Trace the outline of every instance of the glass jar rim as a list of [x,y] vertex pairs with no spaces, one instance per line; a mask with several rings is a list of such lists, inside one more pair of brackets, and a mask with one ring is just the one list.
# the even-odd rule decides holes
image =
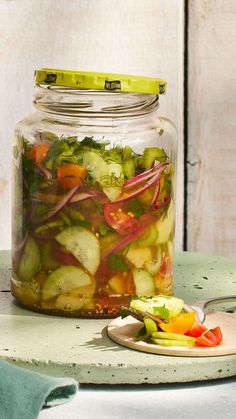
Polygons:
[[159,108],[158,107],[159,96],[154,94],[123,93],[92,90],[83,90],[59,86],[51,86],[41,85],[35,87],[34,100],[34,106],[42,111],[49,113],[73,116],[79,115],[85,117],[89,115],[107,117],[120,117],[135,116],[147,114]]

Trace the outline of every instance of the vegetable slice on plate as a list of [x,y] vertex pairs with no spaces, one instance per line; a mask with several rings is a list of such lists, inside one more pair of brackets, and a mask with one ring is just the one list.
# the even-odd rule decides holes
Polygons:
[[222,332],[219,326],[212,329],[208,329],[203,325],[196,322],[195,311],[185,311],[183,300],[173,297],[161,295],[150,297],[137,297],[132,299],[130,303],[130,307],[123,307],[122,314],[122,318],[130,315],[144,323],[134,337],[139,340],[143,340],[147,343],[152,343],[163,346],[177,346],[194,347],[198,346],[205,347],[213,347],[218,345],[223,341]]
[[213,329],[210,329],[205,332],[199,337],[197,338],[196,343],[197,345],[205,347],[213,347],[219,345],[222,341],[222,334],[221,330],[219,326],[218,326]]

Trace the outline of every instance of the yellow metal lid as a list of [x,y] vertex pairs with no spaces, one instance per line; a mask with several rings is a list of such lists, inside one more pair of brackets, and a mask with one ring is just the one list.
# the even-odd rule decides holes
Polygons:
[[166,81],[160,79],[140,76],[120,74],[102,73],[78,71],[49,68],[43,68],[35,71],[35,78],[36,84],[41,85],[61,86],[81,89],[83,90],[88,89],[119,92],[155,94],[164,94],[166,91]]

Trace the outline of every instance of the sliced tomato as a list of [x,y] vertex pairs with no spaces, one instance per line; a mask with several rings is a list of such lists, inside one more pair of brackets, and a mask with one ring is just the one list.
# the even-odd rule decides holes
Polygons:
[[80,186],[83,181],[85,178],[87,173],[86,169],[82,166],[75,164],[64,164],[66,165],[58,166],[57,169],[57,177],[60,185],[67,189],[71,189],[76,186]]
[[199,337],[196,340],[196,344],[200,346],[209,347],[213,347],[219,345],[222,341],[222,333],[220,327],[216,327],[216,328],[208,330]]
[[196,344],[200,346],[207,347],[212,347],[217,346],[217,344],[214,339],[213,341],[210,336],[210,338],[203,334],[203,335],[197,338],[196,340]]
[[123,205],[120,203],[116,203],[118,204],[105,204],[104,207],[104,217],[106,221],[106,223],[120,234],[123,235],[127,235],[133,233],[134,233],[139,229],[140,225],[139,221],[137,220],[131,212],[126,212]]
[[50,144],[40,143],[34,145],[29,152],[28,157],[30,160],[34,160],[37,165],[38,165],[42,164],[47,154],[47,153],[51,146]]
[[214,335],[219,345],[222,341],[223,337],[222,332],[219,326],[216,327],[212,329],[211,330],[211,331]]
[[196,325],[191,329],[187,332],[184,334],[191,337],[196,337],[196,338],[201,336],[202,334],[208,330],[204,325],[199,323],[199,324]]

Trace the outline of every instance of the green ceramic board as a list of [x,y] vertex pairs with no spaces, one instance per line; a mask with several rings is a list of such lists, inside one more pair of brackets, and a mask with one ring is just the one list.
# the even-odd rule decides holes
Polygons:
[[[28,311],[18,306],[14,301],[9,291],[9,285],[11,273],[10,264],[10,252],[3,250],[0,254],[0,328],[1,332],[0,347],[0,357],[32,370],[56,376],[72,376],[81,383],[106,384],[114,384],[169,383],[216,379],[226,377],[236,376],[236,355],[229,355],[206,357],[178,357],[156,354],[144,353],[123,347],[109,339],[106,333],[106,327],[110,320],[94,320],[54,317]],[[175,265],[175,294],[190,303],[210,297],[236,293],[236,260],[229,258],[206,256],[193,253],[184,252],[176,254]],[[230,307],[226,305],[219,308],[225,311],[232,311],[236,310],[231,303]]]

